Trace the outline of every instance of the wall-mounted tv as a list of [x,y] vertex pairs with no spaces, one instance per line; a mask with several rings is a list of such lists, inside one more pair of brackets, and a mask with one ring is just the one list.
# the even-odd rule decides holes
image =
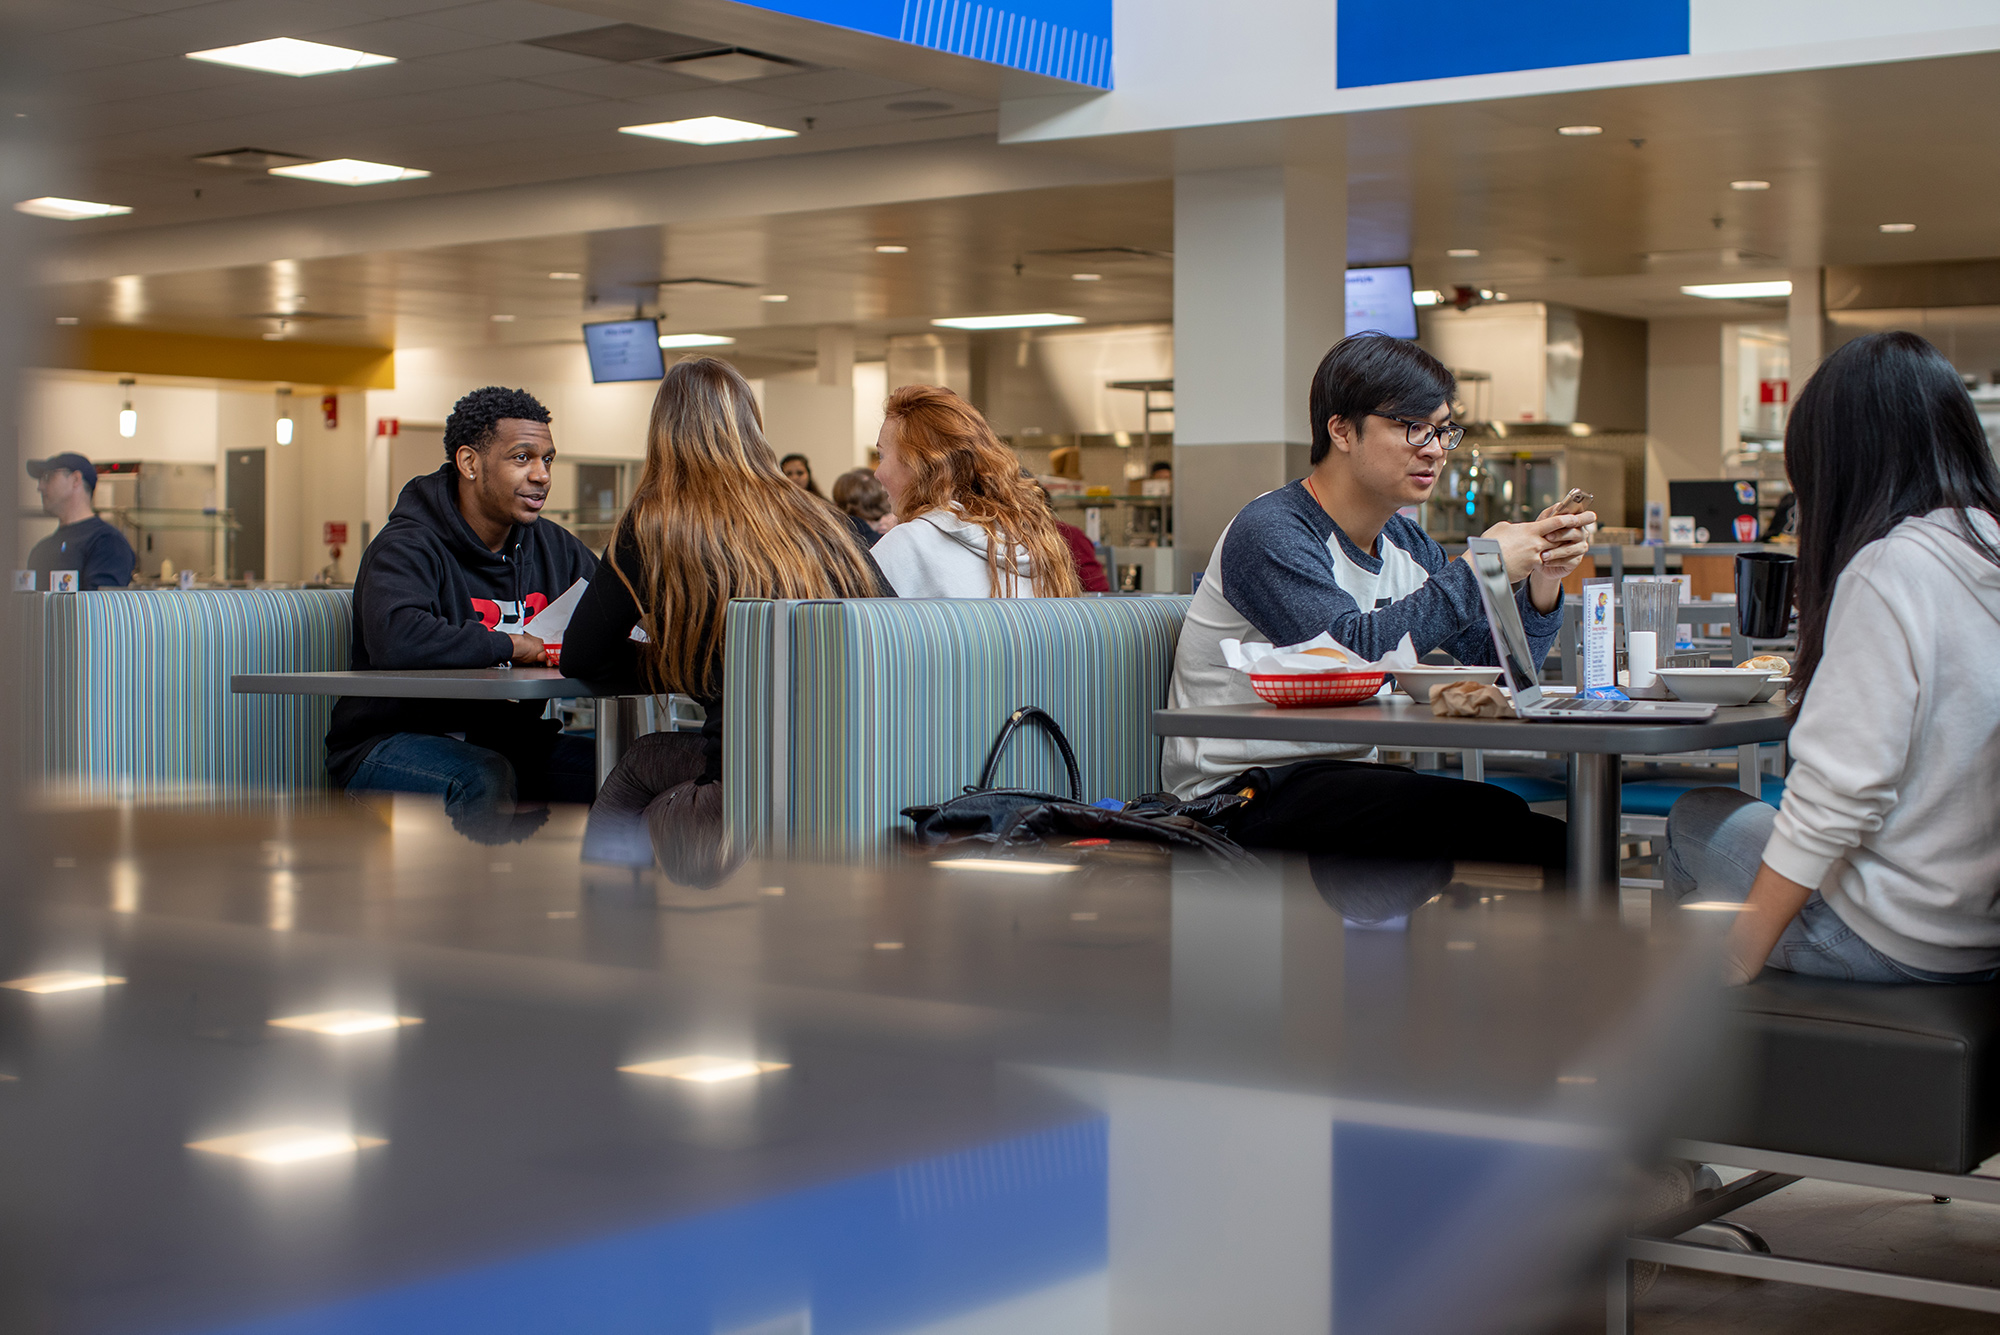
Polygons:
[[1346,270],[1346,334],[1377,331],[1413,341],[1418,335],[1411,268],[1407,265],[1350,268]]
[[663,379],[665,369],[656,320],[633,319],[620,321],[586,324],[583,331],[593,383],[651,380]]

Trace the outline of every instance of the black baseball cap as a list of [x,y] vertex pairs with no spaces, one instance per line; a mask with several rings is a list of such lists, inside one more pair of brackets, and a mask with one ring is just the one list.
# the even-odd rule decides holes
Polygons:
[[26,464],[26,471],[32,478],[39,479],[50,471],[64,469],[74,471],[81,475],[87,487],[94,489],[97,483],[97,473],[93,464],[82,455],[72,452],[64,452],[39,460],[29,460]]

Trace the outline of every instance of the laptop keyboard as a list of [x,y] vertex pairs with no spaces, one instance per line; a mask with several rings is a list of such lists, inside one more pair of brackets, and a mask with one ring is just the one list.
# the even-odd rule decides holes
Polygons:
[[1548,712],[1627,712],[1636,708],[1636,703],[1628,700],[1570,697],[1548,703],[1541,708]]

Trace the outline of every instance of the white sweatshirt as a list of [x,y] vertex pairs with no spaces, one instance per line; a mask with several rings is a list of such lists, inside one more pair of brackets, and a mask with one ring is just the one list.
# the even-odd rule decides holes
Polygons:
[[[993,596],[987,560],[988,538],[983,528],[942,507],[902,521],[881,538],[870,552],[900,598],[987,598]],[[1008,592],[1003,573],[1002,596],[1026,598],[1034,596],[1030,557],[1024,549],[1012,548],[1017,576],[1014,589]]]
[[[2000,663],[2000,570],[1970,545],[1951,510],[1907,520],[1857,554],[1838,579],[1828,619],[1823,655],[1790,740],[1795,761],[1763,862],[1792,881],[1815,888],[1855,934],[1894,960],[1927,972],[1973,972],[2000,966]],[[1992,517],[1973,514],[1990,542],[2000,533]]]

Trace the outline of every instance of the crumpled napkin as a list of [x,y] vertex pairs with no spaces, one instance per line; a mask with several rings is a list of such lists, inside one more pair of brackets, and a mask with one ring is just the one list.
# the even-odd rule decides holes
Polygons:
[[[1374,663],[1358,662],[1359,656],[1332,638],[1330,634],[1323,632],[1309,641],[1277,648],[1267,643],[1223,639],[1220,644],[1228,666],[1245,674],[1316,674],[1332,672],[1391,672],[1420,665],[1411,637],[1406,633],[1394,649]],[[1320,655],[1308,654],[1307,650],[1327,647],[1339,649],[1348,657],[1345,663]]]
[[1432,686],[1429,697],[1434,715],[1442,717],[1497,718],[1514,718],[1516,714],[1508,697],[1496,685],[1468,682],[1456,682]]

